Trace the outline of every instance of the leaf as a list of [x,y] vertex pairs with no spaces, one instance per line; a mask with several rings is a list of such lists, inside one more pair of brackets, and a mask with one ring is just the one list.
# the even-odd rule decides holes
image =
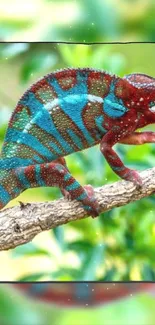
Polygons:
[[55,271],[51,273],[51,277],[52,281],[54,279],[59,280],[63,281],[61,280],[68,281],[66,280],[70,281],[70,280],[74,281],[78,280],[79,271],[76,269],[67,267],[63,268],[65,267],[60,267],[59,270]]
[[80,253],[82,252],[83,253],[87,253],[91,250],[93,249],[93,244],[85,240],[81,241],[83,240],[78,240],[67,244],[66,247],[67,250],[73,250]]
[[18,56],[20,54],[29,50],[30,44],[28,43],[15,43],[13,44],[8,44],[2,49],[1,54],[0,52],[1,57],[5,57],[10,58]]
[[99,278],[98,281],[115,281],[115,276],[117,272],[117,271],[116,267],[113,267],[109,270],[108,270],[104,276]]
[[66,246],[65,240],[64,237],[64,226],[60,226],[58,227],[57,227],[53,229],[52,228],[52,232],[51,230],[52,234],[54,234],[54,236],[58,242],[58,243],[62,250],[64,250]]
[[43,277],[48,276],[51,274],[48,272],[37,272],[39,273],[35,273],[23,276],[18,278],[18,281],[21,282],[26,282],[37,281],[41,279]]
[[155,270],[151,270],[153,269],[147,264],[144,264],[141,270],[141,273],[142,279],[145,279],[145,281],[155,281]]
[[105,247],[103,244],[96,244],[98,245],[94,246],[92,250],[86,256],[81,268],[78,281],[79,280],[82,281],[92,281],[96,280],[96,271],[97,269],[103,262]]
[[57,57],[56,54],[52,53],[44,52],[43,51],[39,53],[33,53],[33,55],[28,57],[26,61],[21,70],[21,81],[24,83],[26,83],[34,73],[42,72],[42,71],[50,68],[52,69],[54,65],[55,65],[57,61]]
[[18,292],[12,287],[7,286],[9,285],[5,285],[5,289],[1,285],[0,292],[0,322],[1,324],[12,325],[16,324],[17,325],[23,325],[27,324],[32,325],[42,325],[44,317],[36,310],[35,311],[35,306],[36,305],[32,304],[32,299],[29,304],[28,302],[28,298],[26,298]]
[[12,250],[12,253],[13,257],[18,258],[22,256],[29,256],[44,255],[50,257],[51,255],[52,254],[48,252],[48,250],[40,248],[41,247],[38,247],[34,244],[30,242],[31,243],[29,243],[19,246]]

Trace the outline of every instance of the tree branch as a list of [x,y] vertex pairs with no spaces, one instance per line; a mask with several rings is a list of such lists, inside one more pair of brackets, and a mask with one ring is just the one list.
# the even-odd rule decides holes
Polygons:
[[[30,241],[39,233],[69,222],[75,220],[81,219],[86,217],[86,213],[77,201],[68,201],[63,198],[56,201],[48,202],[27,204],[5,209],[0,212],[0,250],[7,250]],[[112,184],[108,184],[100,188],[95,189],[95,194],[100,206],[101,213],[107,211],[115,207],[122,206],[150,195],[155,192],[155,168],[152,168],[140,173],[143,181],[142,187],[138,189],[133,183],[125,181],[119,181]]]

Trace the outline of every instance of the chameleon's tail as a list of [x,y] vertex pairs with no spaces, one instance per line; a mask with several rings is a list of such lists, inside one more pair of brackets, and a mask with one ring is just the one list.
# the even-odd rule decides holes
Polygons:
[[21,187],[19,187],[18,180],[13,171],[11,170],[0,169],[0,209],[1,209],[8,204],[7,203],[19,195],[22,191]]

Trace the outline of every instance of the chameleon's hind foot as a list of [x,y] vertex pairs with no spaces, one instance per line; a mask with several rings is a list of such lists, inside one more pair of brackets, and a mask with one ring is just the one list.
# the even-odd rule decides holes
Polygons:
[[97,202],[96,201],[96,205],[94,201],[92,205],[92,202],[89,202],[89,206],[87,205],[88,206],[83,206],[86,211],[87,211],[88,215],[92,217],[93,218],[94,218],[98,217],[100,212],[99,211],[99,207]]
[[69,201],[71,201],[72,200],[71,195],[71,193],[62,187],[60,189],[62,194],[66,200],[67,199]]
[[[84,195],[83,193],[84,197],[85,198],[81,199],[77,198],[77,200],[82,202],[84,208],[88,214],[94,218],[98,216],[99,214],[99,205],[94,195],[94,190],[92,186],[91,185],[87,185],[83,187],[86,193]],[[65,198],[66,199],[70,201],[73,199],[70,192],[65,189],[65,188],[62,187],[60,188],[61,192]],[[75,198],[76,200],[76,197]]]
[[142,185],[142,179],[138,172],[137,171],[128,169],[128,170],[127,174],[126,172],[123,178],[128,181],[130,181],[134,183],[137,187],[141,187]]
[[91,197],[95,199],[95,195],[94,188],[93,189],[92,185],[88,184],[83,186],[87,193],[89,197]]
[[93,187],[90,185],[85,185],[84,188],[86,191],[88,196],[87,201],[88,202],[84,203],[84,208],[92,218],[94,218],[98,216],[99,214],[99,205],[95,197],[95,195]]

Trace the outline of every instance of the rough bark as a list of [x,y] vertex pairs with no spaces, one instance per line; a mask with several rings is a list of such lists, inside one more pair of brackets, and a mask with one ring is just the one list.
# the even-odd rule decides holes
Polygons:
[[[0,250],[7,250],[30,241],[39,233],[69,222],[75,220],[81,219],[86,217],[86,213],[77,201],[68,201],[63,198],[58,200],[50,202],[21,204],[15,207],[5,209],[0,212]],[[124,181],[119,181],[112,184],[108,184],[100,188],[95,188],[95,194],[100,206],[101,213],[117,207],[122,206],[134,201],[139,200],[152,194],[155,192],[155,168],[153,168],[140,173],[143,181],[143,184],[141,188],[137,188],[133,183]]]

